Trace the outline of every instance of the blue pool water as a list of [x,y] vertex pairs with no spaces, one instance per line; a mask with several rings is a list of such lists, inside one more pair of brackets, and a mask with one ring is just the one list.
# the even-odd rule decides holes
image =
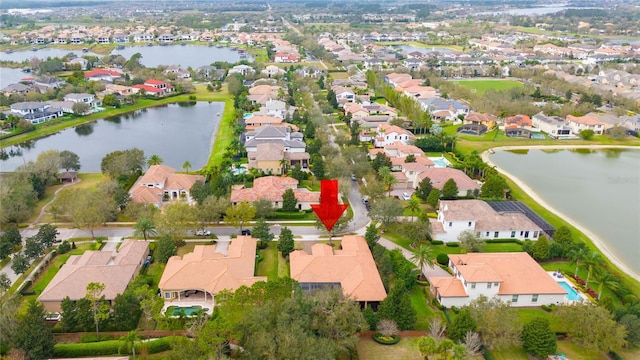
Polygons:
[[[190,316],[194,315],[198,311],[203,309],[201,306],[192,306],[190,307],[174,307],[171,312],[170,316],[179,316],[183,310],[185,316]],[[204,309],[206,311],[209,309]]]
[[447,160],[442,158],[429,158],[435,165],[435,167],[439,168],[443,168],[448,166],[449,164]]
[[566,282],[562,281],[558,282],[558,283],[562,288],[568,292],[567,297],[570,301],[579,301],[583,300],[582,298],[571,285]]
[[533,139],[545,139],[545,136],[543,134],[533,133],[531,135],[532,140]]

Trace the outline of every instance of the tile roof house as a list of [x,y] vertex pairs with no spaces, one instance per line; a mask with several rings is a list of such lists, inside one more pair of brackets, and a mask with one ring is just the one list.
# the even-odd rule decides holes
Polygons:
[[454,272],[454,277],[433,277],[429,278],[431,285],[430,291],[444,307],[465,306],[482,295],[489,298],[496,297],[514,307],[538,306],[564,303],[567,292],[526,252],[515,253],[483,253],[453,254],[449,255],[449,268]]
[[250,286],[259,281],[266,281],[267,277],[254,276],[255,265],[256,239],[249,236],[239,236],[231,241],[225,254],[218,252],[215,245],[196,245],[193,251],[182,256],[173,256],[168,261],[158,285],[161,294],[165,302],[165,308],[169,306],[186,306],[199,305],[211,310],[216,304],[216,295],[223,291],[234,291],[243,286]]
[[89,283],[96,282],[105,284],[104,299],[112,302],[118,294],[122,294],[126,289],[129,283],[139,272],[149,252],[149,242],[136,240],[125,240],[115,252],[105,251],[87,251],[81,255],[72,255],[60,269],[38,298],[48,312],[57,313],[61,311],[60,304],[64,298],[68,297],[72,300],[78,300],[86,296],[86,288]]
[[286,173],[286,168],[291,168],[297,165],[302,169],[307,169],[310,158],[310,155],[306,152],[291,151],[290,147],[287,146],[285,142],[265,142],[256,144],[256,151],[247,151],[248,163],[248,169],[255,168],[264,174],[275,174],[280,175]]
[[543,233],[543,229],[537,225],[524,214],[520,212],[498,212],[485,202],[480,200],[472,199],[468,200],[441,200],[439,205],[437,222],[441,224],[434,228],[433,238],[447,242],[457,241],[459,235],[463,232],[469,230],[473,232],[482,239],[501,239],[509,238],[521,240],[537,240]]
[[121,73],[113,70],[101,69],[93,69],[84,73],[85,78],[89,80],[97,81],[104,80],[102,81],[112,82],[117,79],[119,79],[122,75]]
[[561,118],[556,116],[548,116],[541,112],[534,115],[532,119],[532,125],[537,128],[541,131],[555,138],[565,138],[572,137],[570,128],[568,122]]
[[266,115],[258,115],[253,114],[244,118],[244,122],[246,130],[254,130],[262,126],[268,125],[277,126],[283,123],[283,118],[274,116]]
[[189,193],[190,189],[196,181],[200,181],[204,182],[204,177],[200,175],[176,174],[174,169],[165,165],[152,165],[134,184],[129,192],[132,202],[149,203],[159,207],[163,201],[185,200],[192,204],[193,200]]
[[26,102],[18,102],[10,105],[10,114],[12,114],[22,118],[34,124],[38,124],[61,116],[63,115],[63,109],[52,107],[49,103],[43,102],[34,102],[28,101]]
[[488,131],[496,126],[496,120],[497,120],[496,116],[491,114],[485,113],[485,114],[474,112],[470,112],[463,121],[463,124],[483,125],[487,127]]
[[350,297],[365,306],[370,305],[375,309],[380,302],[385,299],[387,295],[372,255],[363,236],[348,235],[342,238],[341,249],[335,250],[327,244],[314,244],[311,248],[311,255],[303,250],[294,251],[290,255],[291,278],[297,280],[304,291],[310,291],[327,287],[339,287],[345,295]]
[[581,117],[571,115],[567,115],[566,119],[573,134],[578,135],[583,130],[593,130],[596,135],[602,135],[605,129],[606,124],[597,118],[596,116],[590,115],[581,116]]
[[282,208],[283,194],[288,189],[292,189],[298,202],[298,210],[305,210],[311,209],[310,205],[319,203],[320,199],[320,193],[310,191],[305,188],[298,188],[298,180],[289,177],[267,176],[254,179],[253,188],[247,188],[241,187],[232,189],[231,198],[231,203],[235,205],[243,201],[252,202],[264,199],[270,200],[276,208]]
[[468,177],[465,173],[460,170],[452,168],[429,168],[425,170],[418,175],[417,184],[425,178],[429,178],[433,187],[440,190],[443,188],[445,183],[450,179],[454,180],[458,188],[458,196],[466,196],[480,189],[480,185],[475,181]]
[[148,94],[158,96],[165,96],[173,91],[174,87],[161,80],[150,79],[146,80],[144,84],[139,84],[132,86],[137,89],[144,90]]
[[408,144],[409,142],[415,140],[415,135],[409,131],[398,126],[385,123],[378,124],[377,132],[374,145],[376,147],[385,147],[386,145],[390,145],[398,141],[404,144]]

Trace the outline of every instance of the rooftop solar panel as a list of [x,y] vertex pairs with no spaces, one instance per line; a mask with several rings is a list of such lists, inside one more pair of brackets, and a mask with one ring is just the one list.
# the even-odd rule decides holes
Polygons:
[[524,214],[528,218],[537,225],[550,236],[552,237],[555,232],[555,228],[545,220],[532,210],[525,204],[521,202],[515,201],[489,201],[487,202],[496,212],[516,212]]

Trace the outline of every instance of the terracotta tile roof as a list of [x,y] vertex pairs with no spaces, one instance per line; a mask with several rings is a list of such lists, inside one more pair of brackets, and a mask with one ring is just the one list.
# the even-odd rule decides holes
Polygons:
[[466,221],[471,220],[476,222],[475,231],[518,230],[516,231],[541,229],[524,214],[511,212],[501,213],[496,212],[490,205],[481,200],[471,199],[467,200],[442,200],[440,203],[440,210],[443,211],[446,221]]
[[443,297],[466,297],[468,296],[461,281],[459,279],[451,277],[443,277],[441,278],[430,278],[431,287],[437,288],[437,292]]
[[312,255],[302,250],[297,250],[290,254],[290,261],[291,277],[301,283],[316,283],[329,282],[340,283],[344,294],[351,296],[358,301],[382,301],[386,296],[386,292],[371,253],[363,236],[350,236],[342,237],[342,250],[335,250],[327,244],[316,244],[312,246]]
[[256,239],[249,236],[240,236],[230,242],[226,256],[220,253],[215,253],[215,245],[196,245],[193,252],[186,254],[182,257],[176,256],[171,257],[168,261],[159,283],[159,288],[163,291],[178,291],[190,289],[199,290],[204,290],[212,294],[216,294],[223,290],[233,291],[242,286],[249,286],[259,281],[267,281],[266,277],[254,277],[256,243]]
[[132,202],[159,203],[162,199],[164,190],[182,190],[189,191],[196,181],[205,181],[204,176],[198,175],[180,174],[176,174],[174,169],[165,165],[152,165],[133,185],[129,192]]
[[524,115],[520,114],[521,115],[516,115],[509,117],[505,120],[505,124],[511,124],[519,126],[532,126],[532,122],[530,117],[528,115]]
[[518,253],[484,253],[452,254],[448,257],[467,282],[483,282],[494,281],[501,282],[499,293],[501,295],[538,294],[566,294],[567,292],[554,280],[544,270],[530,255],[524,252]]
[[605,125],[605,123],[601,121],[596,117],[591,115],[587,115],[580,117],[575,116],[571,115],[567,115],[566,118],[567,121],[575,123],[580,124],[591,126],[596,125]]
[[94,70],[87,71],[84,73],[85,77],[90,77],[102,75],[108,75],[114,77],[120,77],[122,74],[118,72],[110,70],[102,69],[92,69]]
[[420,181],[427,177],[431,180],[432,186],[440,190],[449,179],[453,179],[456,183],[457,186],[460,191],[465,190],[471,190],[480,189],[480,186],[463,172],[459,170],[451,168],[431,168],[427,169],[419,175]]
[[67,296],[74,301],[85,297],[87,285],[92,282],[99,282],[105,284],[104,297],[108,300],[113,300],[116,296],[124,292],[130,280],[134,278],[146,257],[148,253],[149,241],[125,240],[116,252],[94,251],[87,251],[83,254],[70,256],[66,263],[62,267],[37,299],[44,302],[51,301],[61,301]]
[[253,202],[262,199],[266,199],[275,202],[282,202],[282,196],[286,189],[293,189],[296,198],[300,202],[308,202],[319,203],[320,192],[311,192],[306,189],[297,189],[298,181],[295,179],[287,177],[270,176],[266,176],[255,179],[254,183],[252,188],[233,189],[231,195],[231,203],[238,203],[244,201]]
[[486,113],[484,114],[475,112],[471,112],[465,117],[465,121],[477,123],[496,121],[496,116],[491,114]]
[[281,88],[280,86],[264,85],[258,85],[248,89],[248,91],[250,95],[271,95],[275,96]]

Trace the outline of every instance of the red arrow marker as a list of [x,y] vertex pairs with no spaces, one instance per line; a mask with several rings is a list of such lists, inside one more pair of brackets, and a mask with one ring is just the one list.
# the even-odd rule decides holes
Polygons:
[[321,180],[321,185],[320,204],[312,204],[311,207],[324,225],[328,232],[330,232],[348,206],[347,204],[338,204],[338,180]]

